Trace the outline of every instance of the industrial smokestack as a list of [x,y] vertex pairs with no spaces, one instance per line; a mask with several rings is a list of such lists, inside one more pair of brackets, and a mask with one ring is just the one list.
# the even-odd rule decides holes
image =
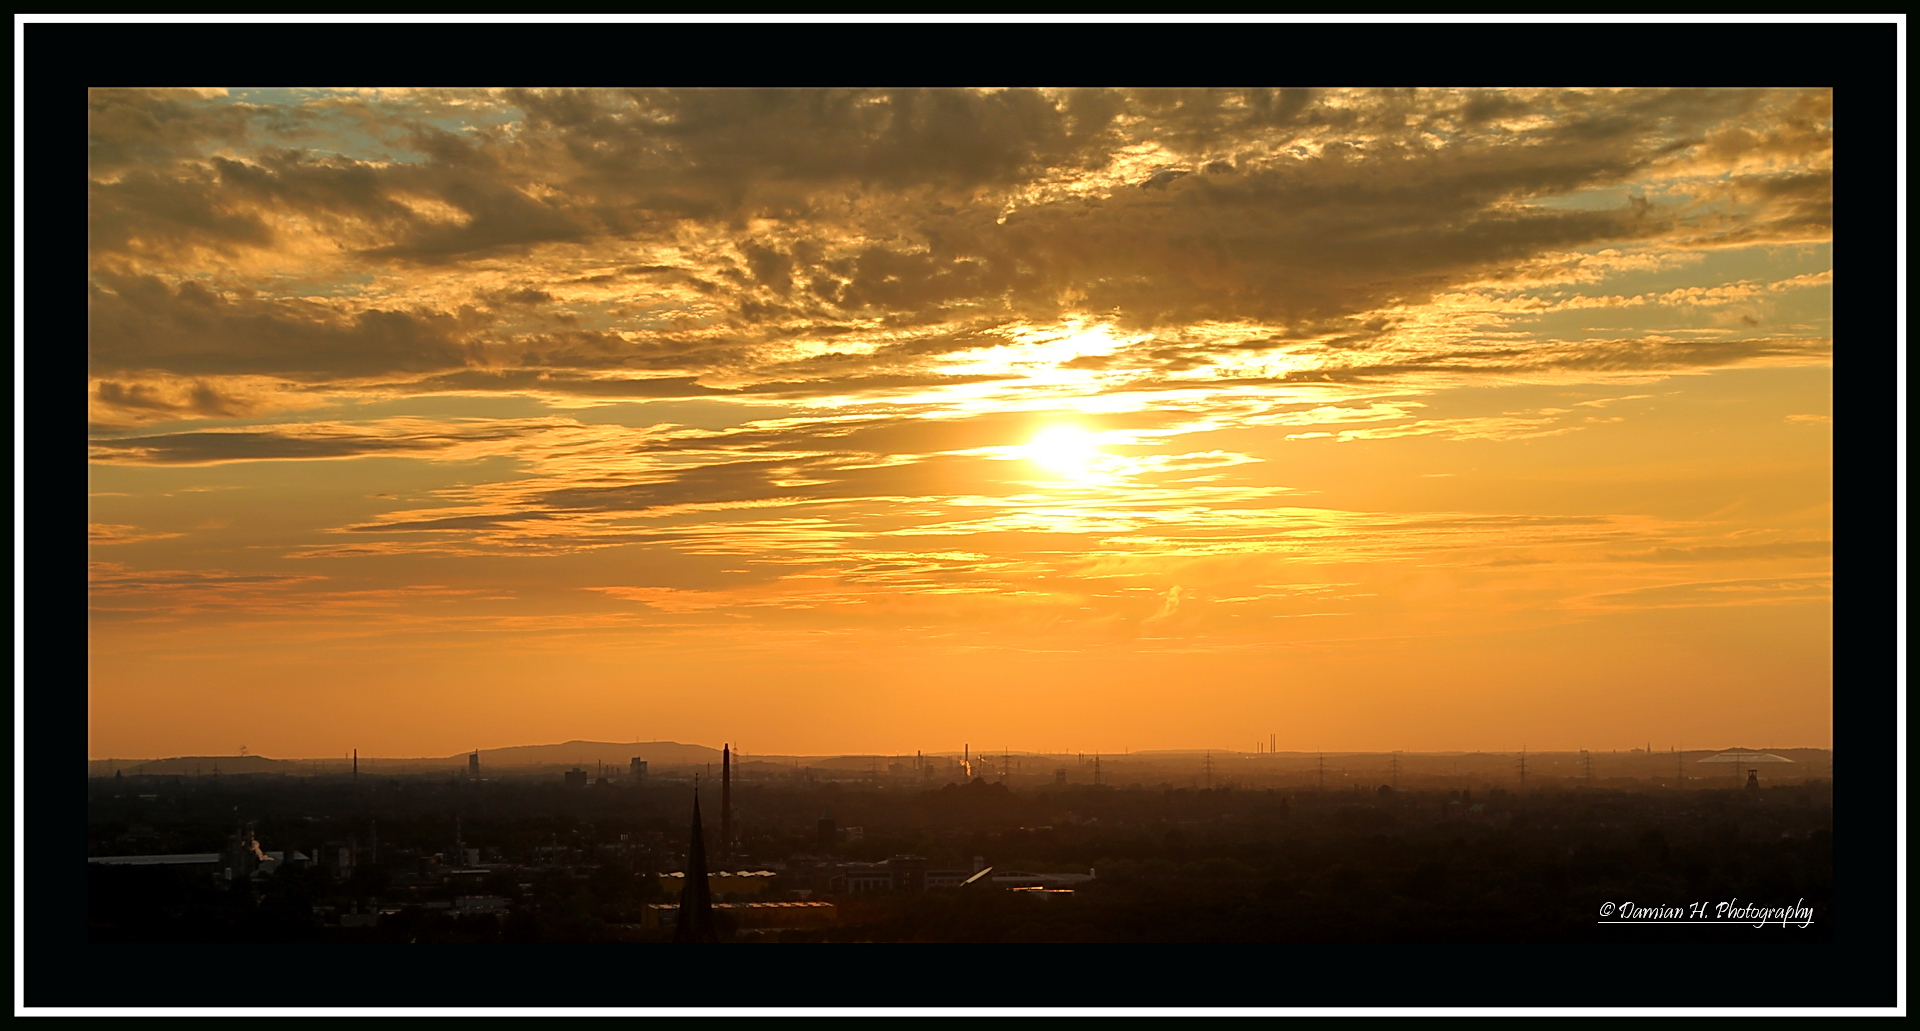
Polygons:
[[733,846],[732,823],[733,813],[730,796],[730,774],[731,754],[729,745],[723,744],[722,807],[722,826],[721,845],[723,857],[730,855]]

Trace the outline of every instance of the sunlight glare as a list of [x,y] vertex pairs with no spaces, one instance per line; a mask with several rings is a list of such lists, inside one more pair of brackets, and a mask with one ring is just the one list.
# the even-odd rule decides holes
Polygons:
[[1061,476],[1079,478],[1087,475],[1094,460],[1101,455],[1093,435],[1076,427],[1057,426],[1043,430],[1025,446],[1025,456],[1030,461]]

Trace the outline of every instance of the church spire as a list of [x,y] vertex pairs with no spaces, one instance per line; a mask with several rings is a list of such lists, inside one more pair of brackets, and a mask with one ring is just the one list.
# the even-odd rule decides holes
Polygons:
[[698,792],[696,781],[689,845],[685,870],[685,880],[680,900],[674,942],[718,942],[712,913],[706,854],[700,816]]

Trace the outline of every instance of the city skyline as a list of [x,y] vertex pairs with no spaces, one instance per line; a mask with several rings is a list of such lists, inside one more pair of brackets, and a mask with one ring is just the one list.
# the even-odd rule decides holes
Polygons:
[[89,96],[90,755],[407,754],[581,739],[739,740],[766,754],[882,754],[906,742],[1011,742],[1113,753],[1273,740],[1278,751],[1565,751],[1598,746],[1831,748],[1832,90],[93,90]]

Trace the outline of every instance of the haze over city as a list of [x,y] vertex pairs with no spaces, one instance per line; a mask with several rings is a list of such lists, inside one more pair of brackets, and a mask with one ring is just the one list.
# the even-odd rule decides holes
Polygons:
[[798,756],[1020,751],[1066,755],[1173,749],[1405,752],[1831,748],[1832,91],[1764,89],[958,90],[111,89],[89,91],[89,756],[429,757],[550,742],[671,740]]

